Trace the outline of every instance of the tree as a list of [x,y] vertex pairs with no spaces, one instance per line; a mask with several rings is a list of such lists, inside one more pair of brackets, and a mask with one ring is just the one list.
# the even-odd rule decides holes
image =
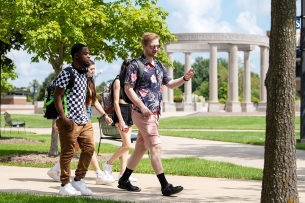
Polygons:
[[[14,88],[12,84],[8,82],[9,79],[13,80],[17,78],[18,78],[18,74],[15,71],[16,67],[13,61],[9,58],[5,56],[11,49],[14,49],[19,50],[21,47],[24,41],[24,40],[23,36],[18,32],[13,30],[11,32],[7,31],[5,32],[5,36],[2,37],[4,38],[0,38],[0,57],[1,77],[1,91],[8,91]],[[4,33],[2,29],[0,27],[0,33]],[[3,14],[2,9],[0,9],[0,14]],[[2,19],[2,15],[0,15],[0,19]]]
[[15,79],[18,77],[18,74],[14,72],[14,71],[16,67],[12,60],[4,56],[0,56],[1,60],[1,92],[8,91],[12,89],[13,89],[13,85],[7,81],[10,79],[14,80]]
[[192,65],[192,69],[193,68],[196,74],[192,77],[192,92],[196,90],[201,84],[204,81],[209,81],[209,64],[210,60],[209,59],[205,59],[202,57],[198,57],[194,59],[196,60],[195,61]]
[[271,25],[269,63],[269,69],[266,76],[265,84],[267,91],[267,95],[266,130],[266,136],[264,162],[262,190],[261,197],[261,203],[272,203],[270,202],[282,203],[286,202],[299,203],[297,184],[295,134],[295,100],[294,96],[295,82],[296,38],[295,39],[296,31],[295,19],[296,15],[296,5],[295,1],[287,0],[271,0]]
[[16,67],[13,61],[9,58],[5,56],[11,49],[20,50],[24,42],[25,39],[23,35],[18,31],[17,31],[10,26],[12,22],[10,19],[12,18],[12,14],[8,8],[9,8],[10,2],[1,2],[0,5],[0,20],[1,24],[0,29],[0,56],[1,78],[1,91],[8,91],[14,88],[12,84],[8,82],[9,79],[13,80],[17,78],[19,76],[18,75],[15,71]]
[[29,96],[27,97],[32,99],[29,101],[32,101],[34,106],[35,99],[35,95],[38,94],[38,93],[41,89],[41,85],[39,83],[35,78],[32,82],[31,81],[29,87],[31,95],[27,95]]
[[53,79],[55,79],[56,75],[55,77],[55,73],[50,73],[45,79],[42,84],[40,90],[39,88],[39,92],[37,96],[37,100],[39,101],[43,101],[45,96],[45,92],[46,88],[50,85]]
[[253,101],[254,103],[254,101],[258,102],[260,99],[260,80],[259,75],[253,72],[251,72],[251,101]]
[[108,84],[106,82],[102,82],[101,84],[96,87],[96,92],[99,93],[103,92],[104,91],[104,87]]
[[[44,0],[40,1],[32,0],[17,0],[13,1],[7,0],[3,0],[0,4],[1,8],[6,9],[12,13],[11,16],[4,25],[8,28],[13,28],[23,34],[26,40],[24,49],[33,54],[32,61],[38,63],[40,59],[49,61],[57,76],[60,71],[64,62],[71,63],[70,49],[72,45],[78,42],[86,44],[89,48],[90,54],[95,56],[97,61],[101,59],[110,62],[119,58],[124,59],[130,56],[133,57],[139,56],[142,52],[140,37],[145,31],[153,31],[161,36],[161,42],[170,42],[175,40],[175,36],[171,34],[165,21],[168,14],[165,10],[155,4],[158,2],[154,0],[136,0],[134,6],[131,0],[120,0],[106,3],[99,0],[90,0],[76,1],[64,0],[60,1],[56,0]],[[169,62],[164,49],[161,49],[160,54],[161,61]]]
[[[177,61],[174,61],[173,64],[174,69],[173,72],[173,76],[174,78],[178,78],[182,76],[183,74],[184,76],[184,66],[181,62]],[[182,93],[184,92],[184,85],[180,85],[182,86],[178,87],[181,91],[181,95],[182,97]]]
[[[160,35],[161,38],[160,43],[170,42],[176,40],[175,36],[170,32],[165,21],[168,14],[165,10],[158,6],[156,0],[136,0],[134,5],[131,0],[119,0],[106,3],[100,0],[84,0],[80,1],[62,0],[43,0],[39,1],[33,0],[17,0],[13,1],[9,0],[2,0],[0,3],[0,10],[9,14],[9,17],[0,16],[5,21],[1,22],[2,30],[14,29],[19,31],[26,39],[24,48],[29,53],[33,54],[32,62],[39,62],[39,60],[47,60],[52,66],[57,76],[65,63],[71,63],[70,49],[74,43],[85,43],[89,48],[90,54],[95,56],[97,60],[103,60],[111,62],[119,58],[124,59],[129,57],[133,58],[142,54],[142,49],[140,41],[140,37],[144,32],[151,31]],[[172,66],[163,47],[157,57],[168,66]],[[57,138],[54,132],[52,132],[52,140]],[[0,31],[0,41],[4,37]]]

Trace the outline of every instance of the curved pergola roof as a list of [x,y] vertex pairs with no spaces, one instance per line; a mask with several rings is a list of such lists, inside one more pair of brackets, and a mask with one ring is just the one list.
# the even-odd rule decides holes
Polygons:
[[165,48],[167,52],[206,52],[210,50],[209,44],[217,44],[217,50],[220,52],[225,51],[223,52],[228,52],[230,49],[230,44],[236,44],[239,51],[249,51],[253,50],[255,46],[260,46],[269,47],[269,37],[265,36],[248,34],[226,33],[176,33],[177,41],[169,44],[165,44]]

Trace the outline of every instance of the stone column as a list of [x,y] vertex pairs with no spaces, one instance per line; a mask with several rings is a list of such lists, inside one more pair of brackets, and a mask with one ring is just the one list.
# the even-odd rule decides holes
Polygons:
[[238,100],[238,48],[236,44],[231,44],[230,47],[230,62],[229,60],[230,66],[230,80],[229,87],[231,88],[230,92],[231,90],[232,99],[231,97],[227,104],[227,111],[230,112],[241,112],[241,106],[239,101]]
[[218,83],[217,64],[217,44],[210,44],[210,61],[209,68],[210,72],[209,77],[209,112],[219,112],[218,93]]
[[268,57],[269,53],[268,52],[268,48],[264,46],[260,46],[260,66],[260,101],[258,104],[258,111],[266,111],[267,99],[266,88],[264,82],[265,81],[268,68]]
[[[189,81],[184,83],[184,111],[194,111],[194,107],[191,100],[192,96],[191,82],[191,78]],[[191,67],[191,53],[189,52],[185,52],[185,61],[184,72],[187,72]]]
[[250,51],[244,51],[244,73],[243,88],[243,92],[244,102],[241,104],[242,108],[242,112],[253,112],[253,105],[251,101],[251,80],[250,63]]
[[[167,88],[168,90],[168,101],[169,103],[173,103],[174,101],[174,97],[173,93],[174,95],[173,89]],[[173,68],[171,67],[169,68],[168,69],[168,73],[171,78],[174,79],[173,76]]]
[[230,63],[231,59],[230,56],[231,58],[230,52],[228,52],[228,93],[227,91],[228,97],[228,101],[231,101],[232,99],[231,91],[232,87],[230,87],[231,81],[231,74],[232,76],[231,71]]
[[[173,89],[168,88],[164,85],[162,86],[162,90],[163,108],[163,112],[171,112],[176,111],[175,102],[174,104],[173,97]],[[167,70],[170,77],[174,79],[173,76],[173,68],[171,67],[169,67],[165,69]],[[167,53],[169,60],[171,60],[173,63],[173,54],[174,53],[170,52],[168,53]]]

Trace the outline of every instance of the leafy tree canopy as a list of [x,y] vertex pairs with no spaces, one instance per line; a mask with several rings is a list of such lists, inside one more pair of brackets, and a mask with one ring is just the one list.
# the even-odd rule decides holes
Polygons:
[[0,57],[1,59],[1,92],[8,91],[12,89],[13,89],[13,85],[7,81],[10,79],[14,80],[15,79],[18,77],[18,74],[14,72],[15,68],[16,68],[15,64],[11,61],[12,60],[6,57],[2,56]]
[[[3,27],[0,31],[0,40],[4,40],[5,30],[10,29],[18,30],[26,38],[24,49],[33,54],[32,61],[47,60],[51,63],[56,75],[59,73],[64,62],[71,63],[70,49],[74,43],[85,43],[89,48],[90,54],[96,57],[96,60],[103,60],[111,62],[120,58],[122,59],[139,56],[142,52],[140,40],[141,35],[145,32],[154,32],[160,35],[161,39],[161,43],[170,42],[176,39],[170,32],[165,21],[168,14],[165,10],[156,5],[157,0],[136,0],[134,4],[131,0],[120,0],[109,2],[105,2],[101,0],[42,0],[38,1],[34,0],[2,0],[0,3],[1,10],[6,10],[7,17],[4,18]],[[165,50],[161,49],[158,58],[167,65],[172,65],[167,57]]]

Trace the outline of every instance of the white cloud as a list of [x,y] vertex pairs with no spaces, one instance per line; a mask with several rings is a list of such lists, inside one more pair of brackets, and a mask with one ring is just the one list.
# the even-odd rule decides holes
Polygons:
[[256,16],[261,15],[270,15],[271,9],[271,0],[254,0],[256,1],[250,0],[236,0],[236,2],[235,4],[239,7],[251,13],[251,14]]
[[204,4],[202,0],[194,0],[190,1],[180,0],[167,0],[172,9],[174,10],[167,20],[171,32],[175,33],[198,32],[232,32],[232,29],[229,23],[225,21],[218,22],[221,16],[221,0],[204,0]]
[[102,83],[102,82],[106,82],[115,78],[115,76],[119,74],[121,65],[121,61],[117,61],[111,64],[106,63],[104,62],[96,61],[96,69],[97,71],[102,70],[102,72],[96,79],[96,84],[98,85]]
[[236,21],[238,25],[241,29],[245,31],[249,34],[265,35],[262,29],[258,26],[256,20],[256,16],[253,15],[249,12],[241,12],[237,18]]
[[19,87],[28,87],[33,80],[35,79],[41,83],[42,83],[47,76],[51,73],[53,72],[52,66],[48,63],[46,61],[42,61],[38,63],[31,63],[31,59],[32,55],[26,53],[26,51],[21,51],[13,50],[7,54],[7,57],[11,58],[14,62],[16,66],[15,70],[18,74],[18,78],[14,80],[10,80],[9,82],[11,82],[14,86]]

